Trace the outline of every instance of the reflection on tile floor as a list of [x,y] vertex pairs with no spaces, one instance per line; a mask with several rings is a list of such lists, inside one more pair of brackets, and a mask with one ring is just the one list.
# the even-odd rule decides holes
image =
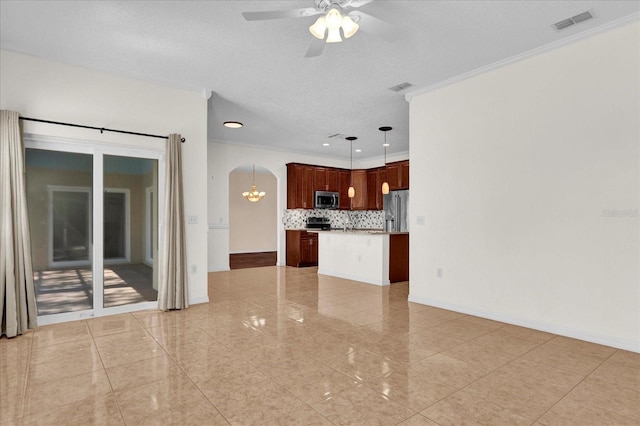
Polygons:
[[634,353],[408,302],[408,283],[381,287],[317,275],[315,268],[266,267],[209,274],[209,303],[174,312],[147,311],[41,327],[15,339],[0,338],[0,425],[25,424],[71,425],[102,424],[286,425],[447,425],[451,424],[522,425],[593,424],[635,425],[640,423],[640,354]]

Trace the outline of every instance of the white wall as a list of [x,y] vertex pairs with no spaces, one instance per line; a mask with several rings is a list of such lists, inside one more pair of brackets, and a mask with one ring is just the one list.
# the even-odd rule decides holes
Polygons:
[[[187,225],[186,231],[188,264],[196,266],[198,273],[190,275],[190,303],[207,302],[207,222],[206,164],[207,136],[207,101],[202,93],[144,82],[82,68],[65,65],[7,51],[0,51],[0,108],[19,112],[22,116],[147,133],[159,134],[179,133],[188,140],[183,146],[185,215],[197,215],[199,222],[194,225]],[[106,132],[102,135],[97,131],[23,121],[25,133],[81,140],[121,144],[131,147],[156,148],[162,140]]]
[[243,192],[250,191],[253,180],[253,173],[235,170],[230,173],[229,180],[230,184],[229,203],[230,214],[229,219],[229,245],[230,253],[272,252],[277,250],[277,235],[278,227],[277,204],[277,181],[274,175],[270,173],[255,173],[255,183],[257,191],[263,191],[267,194],[263,199],[255,203],[248,201],[242,196]]
[[[640,27],[637,21],[413,98],[410,107],[410,135],[411,187],[423,186],[425,191],[412,193],[410,301],[447,308],[640,352],[639,196],[640,94]],[[607,217],[605,210],[617,209],[625,217]],[[416,225],[419,215],[425,218],[425,226]],[[442,268],[443,278],[436,278],[437,269]]]

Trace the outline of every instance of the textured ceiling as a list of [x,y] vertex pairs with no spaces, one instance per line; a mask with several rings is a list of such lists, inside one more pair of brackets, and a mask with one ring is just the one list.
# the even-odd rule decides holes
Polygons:
[[[327,45],[320,57],[304,58],[312,37],[307,29],[316,17],[260,21],[244,21],[241,12],[313,7],[313,0],[285,1],[2,1],[0,5],[0,47],[52,60],[213,93],[209,102],[209,141],[274,148],[331,157],[349,158],[348,142],[335,138],[329,147],[322,146],[329,135],[337,133],[359,137],[353,146],[363,151],[354,155],[354,160],[381,157],[383,136],[378,127],[386,125],[394,127],[388,136],[390,154],[409,151],[409,108],[404,96],[407,92],[437,84],[446,80],[623,19],[639,15],[640,1],[374,1],[357,9],[386,21],[397,29],[397,37],[393,42],[369,33],[364,23],[357,34],[341,43]],[[551,24],[589,9],[596,18],[557,32]],[[230,131],[220,125],[227,120],[243,121],[245,128]],[[388,89],[402,82],[410,82],[414,87],[399,93]]]

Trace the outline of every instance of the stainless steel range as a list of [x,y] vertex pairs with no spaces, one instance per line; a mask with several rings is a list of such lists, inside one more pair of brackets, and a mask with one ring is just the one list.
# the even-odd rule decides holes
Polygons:
[[331,229],[331,226],[330,219],[326,217],[309,217],[306,221],[306,228],[313,229],[317,229],[326,230]]

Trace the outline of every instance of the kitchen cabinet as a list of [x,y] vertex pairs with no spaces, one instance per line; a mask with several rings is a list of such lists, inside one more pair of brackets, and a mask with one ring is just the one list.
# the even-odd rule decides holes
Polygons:
[[351,200],[348,196],[348,188],[350,184],[351,175],[350,171],[346,170],[340,170],[338,173],[339,191],[340,204],[339,208],[342,210],[347,210],[351,209]]
[[321,167],[315,167],[314,172],[314,182],[313,186],[315,191],[325,191],[338,192],[339,188],[339,184],[338,169]]
[[304,230],[286,230],[286,266],[300,267],[317,266],[318,264],[318,234],[314,232],[308,232]]
[[401,182],[402,188],[400,189],[409,189],[409,160],[401,162]]
[[384,168],[368,169],[367,172],[367,210],[383,210],[382,184],[384,180]]
[[352,170],[352,181],[355,191],[355,196],[352,200],[351,206],[352,210],[367,210],[367,170]]
[[339,192],[339,169],[327,168],[326,171],[326,190],[333,192]]
[[407,233],[389,234],[389,279],[391,283],[405,281],[409,281],[409,234]]
[[[351,170],[294,163],[287,163],[287,209],[314,209],[314,191],[331,191],[340,193],[340,209],[347,210],[381,210],[383,206],[381,190],[381,186],[386,176],[391,190],[408,189],[409,185],[409,160],[386,164],[388,166],[372,169]],[[352,200],[348,198],[348,187],[352,181],[357,195]]]
[[287,209],[312,209],[314,206],[314,179],[315,167],[301,164],[289,163],[287,166]]
[[328,191],[328,186],[326,182],[327,178],[327,169],[323,167],[314,167],[314,181],[313,186],[315,191]]
[[404,160],[406,161],[401,161],[387,164],[386,169],[390,190],[409,189],[409,160]]

